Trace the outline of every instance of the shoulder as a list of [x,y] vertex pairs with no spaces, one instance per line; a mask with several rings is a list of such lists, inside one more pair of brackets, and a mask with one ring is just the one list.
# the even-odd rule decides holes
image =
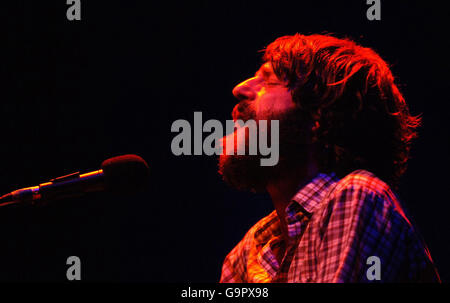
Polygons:
[[334,192],[338,194],[343,191],[354,190],[364,190],[365,192],[377,195],[385,195],[389,196],[393,195],[392,191],[387,184],[372,173],[368,171],[364,170],[356,170],[346,176],[337,182]]
[[343,178],[337,182],[335,187],[334,187],[329,195],[330,199],[337,199],[342,202],[346,201],[354,203],[361,203],[365,201],[368,203],[373,202],[382,202],[387,207],[400,207],[396,196],[388,184],[387,184],[372,173],[365,170],[356,170]]
[[244,236],[239,242],[228,254],[225,259],[222,267],[221,282],[242,282],[246,281],[247,273],[247,265],[251,252],[262,241],[270,237],[271,231],[279,221],[275,211],[260,220],[248,230]]
[[243,237],[239,242],[231,251],[228,255],[226,259],[233,259],[235,258],[246,259],[251,248],[259,244],[269,241],[273,234],[277,229],[279,225],[279,220],[275,210],[268,215],[262,218],[247,231]]
[[230,253],[230,254],[244,254],[254,245],[267,240],[271,237],[278,224],[280,223],[275,210],[268,215],[261,219],[248,230],[244,236],[240,241]]
[[402,221],[409,222],[404,212],[400,202],[390,186],[372,173],[365,170],[356,170],[338,181],[333,189],[332,189],[326,202],[327,208],[329,210],[333,209],[337,211],[340,210],[345,211],[348,215],[357,216],[361,215],[366,212],[366,215],[377,214],[379,218],[387,219],[393,214]]

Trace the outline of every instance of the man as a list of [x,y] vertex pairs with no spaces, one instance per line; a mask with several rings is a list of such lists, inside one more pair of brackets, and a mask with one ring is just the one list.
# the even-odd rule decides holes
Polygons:
[[279,120],[279,163],[272,167],[260,166],[259,156],[220,155],[219,170],[226,182],[239,189],[258,192],[266,191],[270,194],[275,210],[253,226],[224,260],[220,282],[361,282],[378,281],[385,282],[440,281],[427,248],[408,219],[393,191],[406,168],[411,141],[415,136],[420,119],[410,115],[408,107],[397,87],[388,65],[371,49],[362,47],[349,40],[323,35],[297,35],[278,38],[267,47],[263,58],[264,63],[254,76],[234,88],[233,94],[240,101],[233,110],[233,119]]

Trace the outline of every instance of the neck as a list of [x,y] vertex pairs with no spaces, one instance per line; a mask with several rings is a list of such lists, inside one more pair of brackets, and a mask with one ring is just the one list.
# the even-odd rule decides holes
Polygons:
[[275,209],[280,220],[282,233],[286,243],[290,243],[294,239],[290,239],[288,235],[286,216],[286,208],[299,188],[305,185],[319,172],[315,165],[311,164],[305,167],[294,170],[291,172],[284,175],[284,177],[268,184],[266,188],[272,200]]

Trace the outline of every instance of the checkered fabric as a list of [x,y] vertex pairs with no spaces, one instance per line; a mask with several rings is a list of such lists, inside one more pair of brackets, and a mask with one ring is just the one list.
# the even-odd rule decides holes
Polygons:
[[[352,282],[440,282],[439,276],[426,246],[406,216],[398,200],[388,185],[366,170],[357,170],[340,180],[333,174],[319,174],[308,184],[298,191],[286,209],[288,232],[291,244],[286,244],[281,232],[280,223],[275,210],[251,228],[240,242],[227,256],[222,267],[221,282],[251,283],[266,282],[315,282],[319,283]],[[373,273],[373,262],[371,256],[379,257],[379,280]],[[284,251],[283,255],[279,256],[280,251]]]

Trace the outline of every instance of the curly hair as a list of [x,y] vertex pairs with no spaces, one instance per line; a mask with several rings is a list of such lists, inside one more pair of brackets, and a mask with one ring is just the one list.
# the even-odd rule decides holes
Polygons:
[[387,63],[372,49],[363,47],[348,39],[341,39],[328,35],[296,35],[279,37],[265,49],[263,60],[271,63],[276,76],[287,83],[294,101],[302,113],[315,125],[313,137],[321,153],[318,160],[322,171],[334,171],[340,176],[356,169],[368,169],[392,186],[396,187],[400,177],[406,169],[412,139],[417,136],[416,128],[420,125],[420,117],[411,115],[407,104],[395,83],[394,78]]

